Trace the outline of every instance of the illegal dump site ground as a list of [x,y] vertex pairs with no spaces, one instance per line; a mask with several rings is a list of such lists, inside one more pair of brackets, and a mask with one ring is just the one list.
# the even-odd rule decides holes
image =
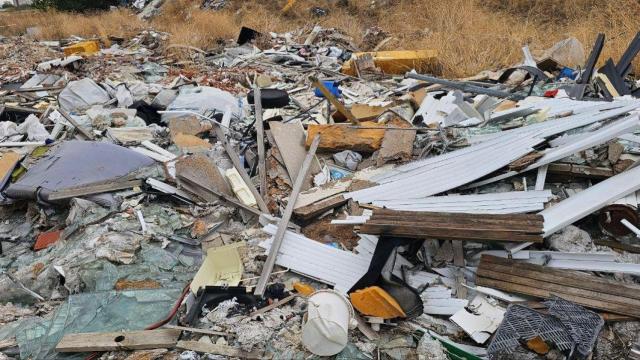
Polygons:
[[0,360],[11,359],[455,359],[640,359],[640,63],[640,4],[636,1],[473,1],[351,0],[321,1],[155,0],[113,1],[115,6],[78,12],[55,10],[56,0],[0,10]]

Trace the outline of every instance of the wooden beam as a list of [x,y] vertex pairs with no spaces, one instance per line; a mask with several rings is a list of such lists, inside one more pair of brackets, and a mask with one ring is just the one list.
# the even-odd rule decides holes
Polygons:
[[573,271],[553,269],[538,265],[519,262],[509,259],[483,255],[478,269],[476,284],[510,292],[542,298],[549,298],[557,296],[580,305],[613,313],[640,318],[640,287]]
[[632,253],[640,253],[640,246],[638,246],[622,243],[617,241],[609,240],[594,240],[594,245],[604,246],[611,247],[609,248],[616,249],[626,251]]
[[222,144],[226,151],[234,166],[246,184],[256,200],[258,206],[262,212],[269,214],[269,210],[264,200],[261,195],[257,190],[254,185],[251,179],[245,169],[238,155],[228,141],[224,132],[220,126],[217,122],[213,121],[213,127],[215,132],[218,139]]
[[426,212],[399,211],[384,209],[375,209],[372,216],[360,228],[360,232],[372,234],[385,234],[420,239],[431,237],[446,240],[501,241],[542,242],[542,237],[544,221],[540,215],[517,214],[499,215]]
[[519,232],[524,231],[537,233],[542,231],[543,222],[533,222],[517,220],[517,219],[506,221],[489,219],[485,220],[477,219],[464,219],[466,218],[455,219],[424,217],[423,218],[399,217],[376,216],[374,215],[366,222],[372,224],[395,224],[403,226],[416,224],[421,226],[430,227],[472,228],[479,229],[511,229]]
[[294,209],[294,214],[298,217],[303,220],[309,220],[324,213],[329,210],[345,204],[349,201],[342,195],[338,195],[332,197],[328,199],[322,200],[312,204]]
[[266,261],[264,263],[261,275],[254,291],[255,295],[262,296],[265,292],[269,277],[272,271],[281,245],[298,196],[300,193],[305,179],[308,175],[312,162],[320,142],[320,135],[316,135],[313,141],[294,184],[293,189],[289,197],[285,211],[280,221]]
[[345,124],[310,124],[307,129],[307,140],[306,145],[309,146],[313,138],[317,134],[322,135],[322,140],[319,146],[320,150],[336,151],[347,150],[370,153],[379,150],[382,144],[386,131],[385,127],[381,125],[374,129],[362,129]]
[[359,125],[360,123],[358,119],[324,86],[324,84],[315,77],[310,77],[313,86],[319,89],[320,91],[328,101],[354,125]]
[[542,234],[535,234],[519,233],[507,230],[485,230],[481,231],[472,228],[466,229],[451,229],[444,227],[421,227],[416,224],[404,226],[398,226],[386,224],[370,224],[368,222],[360,227],[360,232],[375,235],[391,235],[403,237],[419,239],[432,238],[447,240],[491,241],[522,242],[529,242],[542,243],[543,239]]
[[68,334],[63,337],[56,347],[56,352],[82,352],[105,351],[132,350],[141,350],[163,348],[170,348],[175,346],[181,333],[181,330],[169,329],[160,329],[158,330],[151,330],[124,332],[96,333],[88,333]]
[[266,166],[266,162],[264,140],[264,131],[263,112],[261,100],[261,90],[257,85],[254,89],[255,124],[257,135],[258,161],[258,174],[260,181],[260,193],[263,198],[267,195]]

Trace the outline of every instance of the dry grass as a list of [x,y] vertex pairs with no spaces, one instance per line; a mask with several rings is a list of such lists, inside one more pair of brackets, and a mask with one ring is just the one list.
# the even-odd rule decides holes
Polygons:
[[[582,42],[588,52],[598,32],[606,32],[607,40],[601,60],[611,57],[617,59],[640,28],[640,2],[633,0],[606,1],[596,0],[448,0],[376,0],[374,7],[371,0],[314,0],[300,1],[285,15],[280,10],[286,1],[235,0],[230,8],[217,12],[199,9],[197,0],[174,0],[164,9],[163,14],[149,23],[143,22],[127,10],[90,15],[69,14],[54,12],[20,12],[0,15],[0,34],[11,35],[24,33],[26,27],[38,26],[42,29],[40,37],[44,39],[58,39],[73,35],[105,38],[109,35],[129,36],[144,28],[150,27],[171,33],[170,43],[196,46],[205,49],[215,47],[222,40],[235,38],[241,25],[248,26],[264,32],[285,32],[317,24],[327,27],[335,27],[352,36],[356,43],[360,43],[364,32],[371,26],[379,26],[395,39],[386,45],[386,49],[420,49],[425,48],[438,50],[446,75],[458,77],[472,75],[487,69],[496,69],[522,61],[521,46],[526,43],[533,49],[543,49],[568,36],[574,36]],[[309,9],[316,6],[330,9],[327,17],[313,17]]]
[[0,32],[4,35],[15,35],[24,34],[28,27],[39,27],[39,34],[36,38],[51,40],[62,39],[74,35],[90,38],[95,37],[106,39],[110,36],[129,36],[144,28],[145,24],[141,23],[135,15],[129,11],[124,9],[115,11],[82,15],[52,11],[45,12],[28,10],[4,13],[0,14]]

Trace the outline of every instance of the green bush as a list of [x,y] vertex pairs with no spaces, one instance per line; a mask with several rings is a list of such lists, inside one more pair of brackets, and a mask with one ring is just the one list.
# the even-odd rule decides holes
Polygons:
[[69,11],[80,11],[98,9],[107,9],[111,6],[117,6],[120,2],[117,0],[35,0],[33,4],[34,7],[42,9],[50,8],[54,8],[58,10]]

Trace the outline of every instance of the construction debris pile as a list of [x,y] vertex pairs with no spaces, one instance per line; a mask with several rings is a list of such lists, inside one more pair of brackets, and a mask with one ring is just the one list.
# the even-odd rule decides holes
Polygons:
[[285,34],[265,34],[243,27],[238,39],[211,51],[168,43],[169,35],[148,30],[131,39],[115,39],[108,45],[93,39],[32,40],[28,36],[2,38],[0,130],[0,359],[193,359],[246,358],[305,359],[314,356],[348,359],[640,359],[639,213],[640,162],[640,85],[633,80],[631,63],[640,49],[640,32],[621,59],[599,59],[605,38],[599,35],[590,53],[573,37],[537,54],[525,46],[522,64],[460,80],[441,79],[437,52],[426,50],[362,52],[341,32],[316,26]]

